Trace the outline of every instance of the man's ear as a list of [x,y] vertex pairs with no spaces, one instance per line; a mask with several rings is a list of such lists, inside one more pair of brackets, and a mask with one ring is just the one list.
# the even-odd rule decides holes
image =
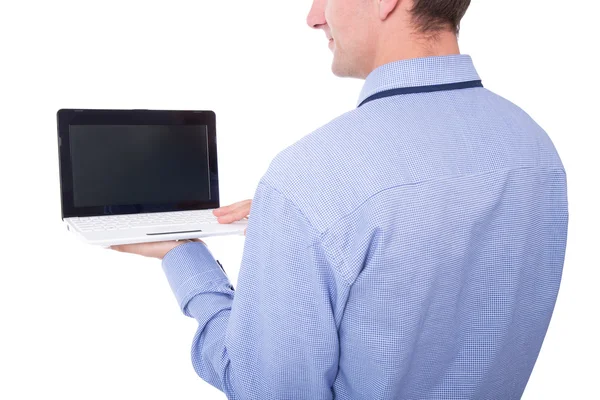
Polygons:
[[400,2],[400,0],[378,0],[379,2],[379,16],[382,21],[386,20],[391,12],[397,7]]

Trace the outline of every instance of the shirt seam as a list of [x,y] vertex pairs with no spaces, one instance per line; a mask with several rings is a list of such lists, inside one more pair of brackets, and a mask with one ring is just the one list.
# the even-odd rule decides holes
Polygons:
[[[332,229],[357,212],[367,203],[377,196],[386,191],[402,187],[415,186],[427,183],[436,182],[453,179],[474,177],[488,175],[497,173],[525,169],[534,169],[553,170],[565,172],[564,167],[558,166],[554,167],[532,166],[523,166],[521,167],[510,167],[469,174],[459,174],[451,175],[418,181],[409,182],[387,187],[380,190],[367,197],[364,201],[357,205],[351,210],[338,218],[322,231],[318,230],[306,216],[304,212],[299,208],[295,202],[271,184],[266,182],[262,178],[259,183],[267,187],[277,193],[286,201],[293,205],[296,210],[306,221],[310,228],[318,234],[318,243],[323,244],[323,239]],[[340,276],[342,280],[349,288],[353,285],[353,281],[348,278],[340,269],[333,265],[332,268]],[[346,266],[346,260],[337,250],[331,255],[344,266]],[[312,247],[316,242],[310,244],[307,248]]]
[[[295,202],[279,190],[277,188],[261,179],[258,185],[263,185],[268,188],[272,190],[282,197],[286,201],[290,203],[295,209],[304,219],[308,225],[316,234],[316,240],[312,241],[306,248],[307,249],[311,248],[316,244],[320,244],[322,248],[326,251],[325,247],[322,245],[324,233],[320,232],[312,223],[306,216],[305,214],[298,206]],[[334,265],[330,265],[335,272],[341,279],[343,283],[349,287],[351,286],[351,284],[340,270]],[[345,259],[337,257],[337,252],[334,256],[339,259],[340,263],[345,263]]]
[[558,167],[522,166],[524,167],[512,167],[481,172],[470,174],[450,175],[438,178],[421,180],[422,181],[409,182],[387,187],[376,192],[369,196],[363,201],[347,213],[341,216],[324,229],[322,235],[324,235],[344,220],[351,216],[372,199],[382,193],[397,188],[411,186],[417,186],[422,184],[460,178],[465,178],[481,176],[502,172],[526,169],[536,169],[553,170],[565,172],[564,167]]
[[[200,279],[206,275],[211,275],[209,274],[214,273],[214,269],[211,268],[198,274],[193,275],[191,276],[180,284],[176,290],[176,293],[179,293],[190,281]],[[220,277],[217,279],[212,279],[206,282],[202,282],[207,285],[208,285],[213,282],[220,280],[224,280],[227,281],[229,280],[225,277]]]

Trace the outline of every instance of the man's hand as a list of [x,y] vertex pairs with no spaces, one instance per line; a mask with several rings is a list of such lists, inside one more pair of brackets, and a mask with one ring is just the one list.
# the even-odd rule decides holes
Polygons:
[[[213,214],[218,217],[217,219],[219,223],[223,223],[225,224],[230,223],[244,219],[248,217],[250,212],[252,199],[237,202],[228,206],[221,207],[217,209],[213,210]],[[245,229],[244,234],[247,233]]]
[[168,241],[144,243],[128,244],[111,246],[110,248],[117,251],[122,252],[141,255],[146,257],[157,258],[162,260],[167,253],[179,245],[190,242],[199,242],[204,243],[199,239],[184,239],[186,240],[174,241]]

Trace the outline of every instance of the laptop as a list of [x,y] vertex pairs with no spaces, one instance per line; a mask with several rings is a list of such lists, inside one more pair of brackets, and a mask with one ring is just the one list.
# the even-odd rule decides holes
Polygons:
[[211,210],[219,207],[219,184],[217,162],[216,123],[215,113],[210,111],[135,110],[60,109],[57,114],[62,219],[69,230],[86,243],[107,247],[112,245],[184,239],[223,235],[243,234],[247,224],[246,220],[225,224],[218,223]]

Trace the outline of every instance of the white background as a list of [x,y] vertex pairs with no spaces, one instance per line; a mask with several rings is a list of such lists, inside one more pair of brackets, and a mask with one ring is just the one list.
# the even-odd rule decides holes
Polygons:
[[[253,197],[255,186],[277,152],[354,106],[363,81],[336,78],[330,72],[331,56],[324,33],[310,30],[304,23],[310,0],[216,1],[55,1],[2,3],[0,11],[1,195],[3,218],[0,276],[0,399],[131,399],[136,398],[221,399],[225,396],[195,376],[188,354],[197,323],[181,314],[157,261],[84,245],[67,233],[61,222],[55,113],[60,108],[212,109],[216,112],[222,204]],[[561,292],[547,336],[523,399],[600,399],[598,386],[600,278],[597,251],[600,224],[598,209],[599,63],[598,8],[593,1],[577,2],[529,0],[474,1],[463,22],[460,43],[462,52],[471,55],[486,87],[521,106],[550,134],[567,169],[570,206],[569,238]],[[235,282],[243,248],[243,236],[205,240]]]

